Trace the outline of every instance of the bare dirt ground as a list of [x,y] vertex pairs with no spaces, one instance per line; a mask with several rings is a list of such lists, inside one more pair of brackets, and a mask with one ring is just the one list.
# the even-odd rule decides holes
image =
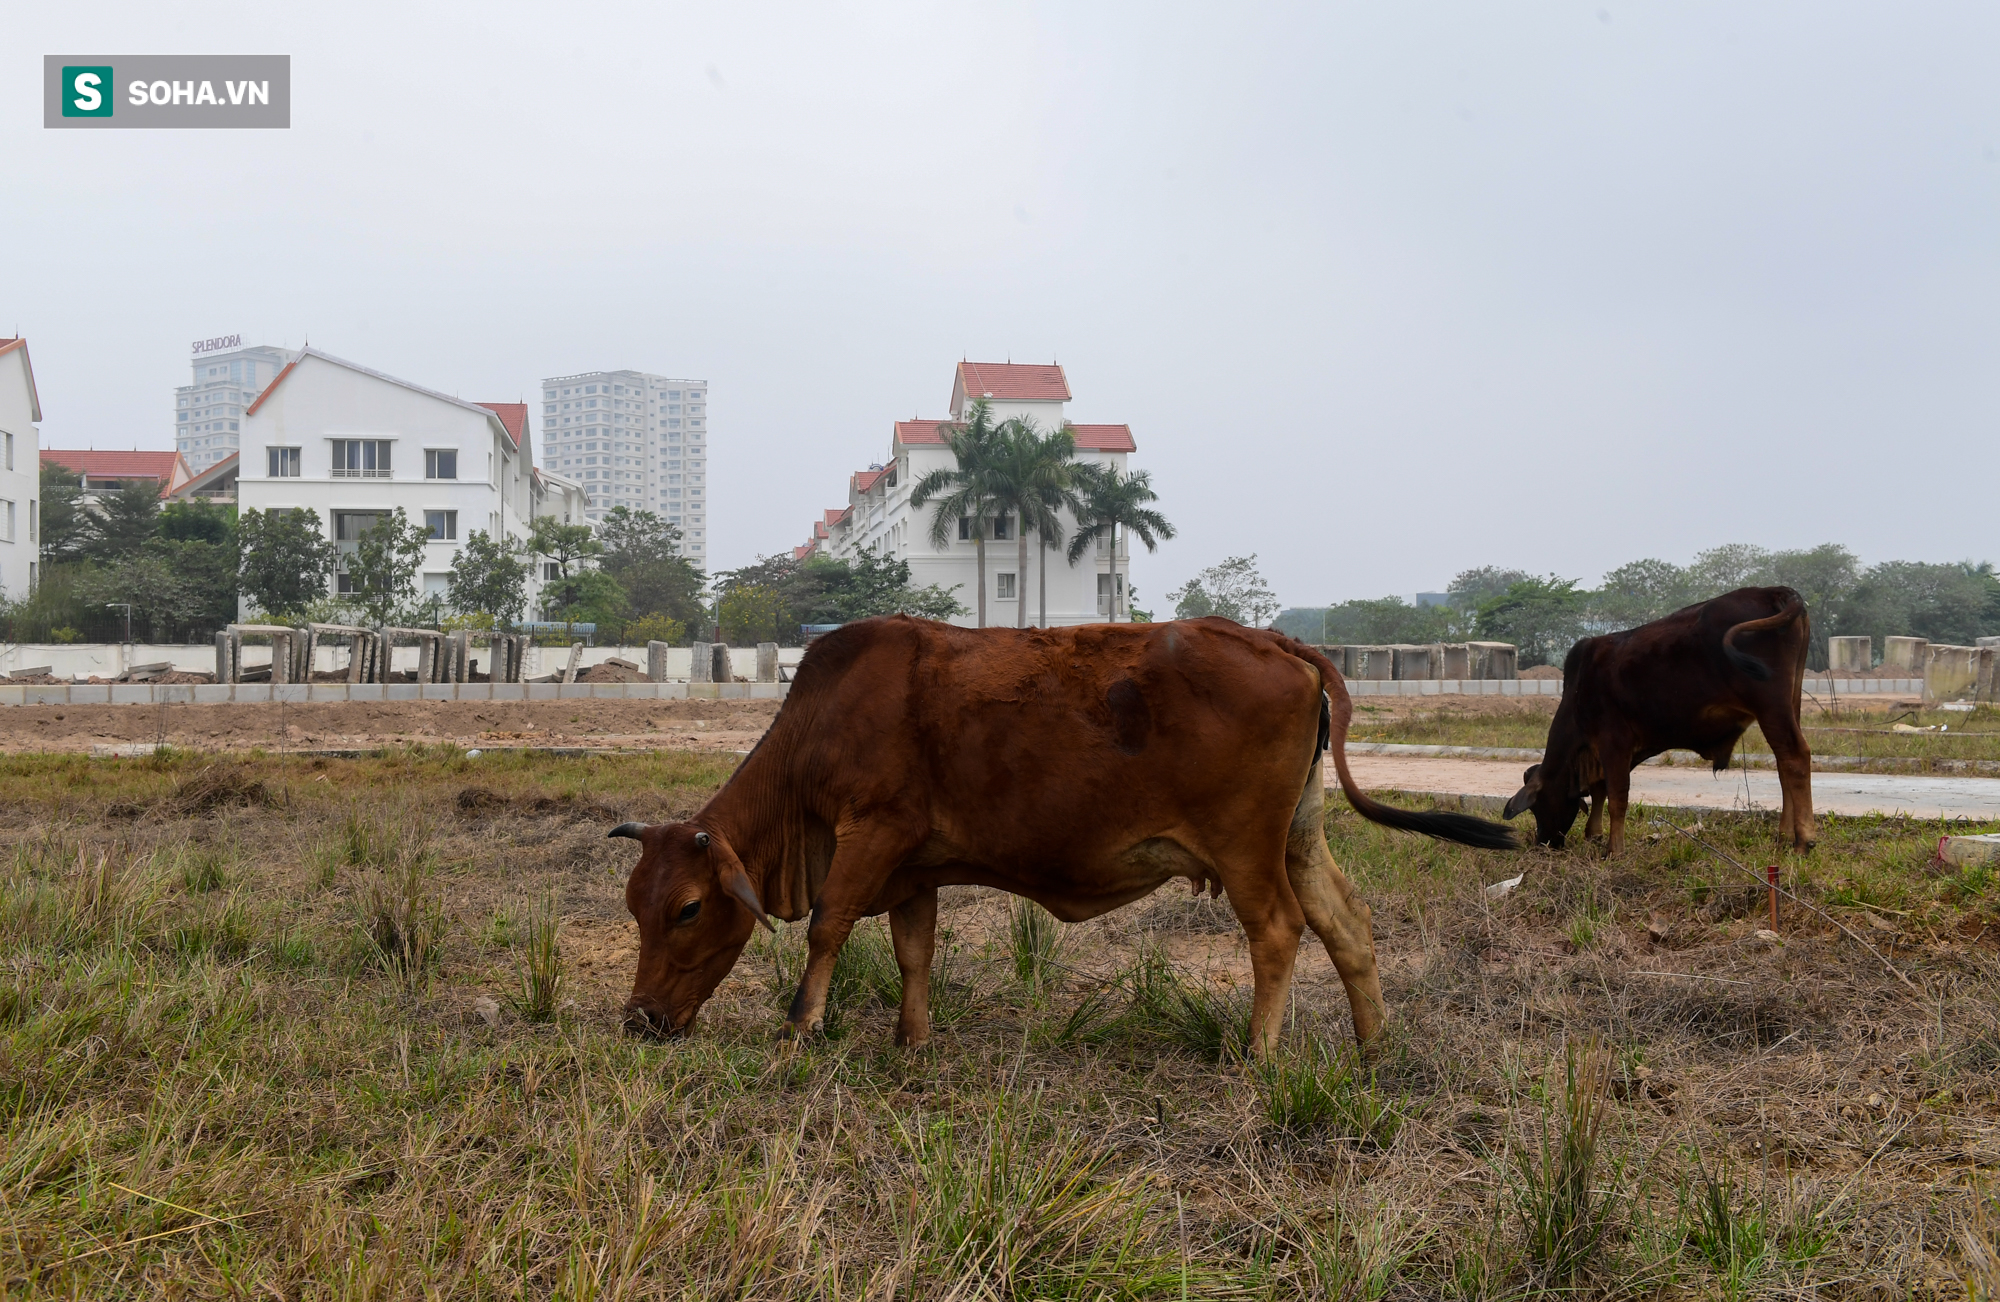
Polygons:
[[283,749],[372,749],[402,743],[455,743],[465,747],[571,746],[749,750],[777,714],[778,701],[648,701],[570,700],[529,702],[348,702],[299,705],[31,706],[0,710],[0,753],[39,751],[88,753],[94,747],[159,743],[208,750]]

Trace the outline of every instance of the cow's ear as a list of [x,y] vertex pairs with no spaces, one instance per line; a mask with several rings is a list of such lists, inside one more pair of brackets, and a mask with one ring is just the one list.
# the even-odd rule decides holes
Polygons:
[[774,934],[776,928],[766,913],[756,890],[742,864],[725,838],[717,834],[702,834],[708,841],[708,848],[715,861],[718,882],[725,892],[747,908],[758,921]]
[[1524,785],[1503,807],[1503,816],[1510,820],[1532,806],[1540,789],[1539,764],[1530,767],[1524,773]]

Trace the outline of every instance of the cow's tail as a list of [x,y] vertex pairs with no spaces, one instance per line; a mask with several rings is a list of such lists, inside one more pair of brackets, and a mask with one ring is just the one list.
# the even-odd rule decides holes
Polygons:
[[1761,632],[1781,627],[1806,616],[1806,605],[1795,592],[1778,613],[1764,618],[1738,623],[1726,631],[1721,642],[1724,655],[1733,665],[1753,680],[1767,681],[1773,672],[1768,664],[1736,646],[1735,639],[1741,634]]
[[1515,850],[1520,844],[1513,831],[1503,824],[1463,814],[1436,811],[1424,812],[1406,810],[1375,801],[1360,789],[1350,773],[1345,752],[1346,738],[1352,715],[1352,704],[1339,671],[1321,652],[1301,642],[1289,649],[1319,670],[1323,688],[1319,732],[1320,749],[1331,751],[1339,784],[1351,806],[1368,821],[1478,848]]

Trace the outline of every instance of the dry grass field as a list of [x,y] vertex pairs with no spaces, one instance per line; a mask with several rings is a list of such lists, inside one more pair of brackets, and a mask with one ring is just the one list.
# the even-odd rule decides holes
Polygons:
[[[1919,823],[1827,818],[1816,854],[1782,860],[1786,885],[1856,934],[1789,903],[1773,939],[1759,886],[1642,810],[1627,855],[1469,852],[1374,828],[1330,800],[1329,840],[1372,903],[1392,1020],[1376,1055],[1357,1060],[1337,979],[1316,946],[1304,950],[1286,1051],[1266,1065],[1239,1057],[1249,966],[1226,901],[1190,900],[1181,886],[1076,928],[971,888],[945,893],[933,1047],[911,1055],[889,1045],[897,981],[883,928],[866,923],[842,958],[829,1036],[798,1045],[774,1037],[801,955],[798,930],[749,950],[686,1040],[650,1043],[620,1029],[636,939],[621,893],[635,847],[603,836],[615,821],[685,816],[726,776],[734,756],[680,752],[565,758],[431,747],[352,760],[176,754],[142,761],[23,755],[0,760],[0,1297],[15,1298],[1086,1298],[1999,1297],[1989,1185],[2000,1156],[2000,892],[1990,874],[1928,863],[1939,829]],[[1772,818],[1708,816],[1696,836],[1753,867],[1774,861]]]

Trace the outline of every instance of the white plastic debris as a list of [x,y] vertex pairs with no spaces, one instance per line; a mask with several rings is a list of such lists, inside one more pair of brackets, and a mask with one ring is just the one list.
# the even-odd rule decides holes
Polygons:
[[483,754],[482,750],[478,749],[472,749],[465,752],[465,757],[469,759],[477,759]]
[[1524,878],[1524,874],[1510,879],[1497,882],[1487,886],[1484,890],[1485,896],[1490,899],[1497,899],[1505,897],[1519,886]]

